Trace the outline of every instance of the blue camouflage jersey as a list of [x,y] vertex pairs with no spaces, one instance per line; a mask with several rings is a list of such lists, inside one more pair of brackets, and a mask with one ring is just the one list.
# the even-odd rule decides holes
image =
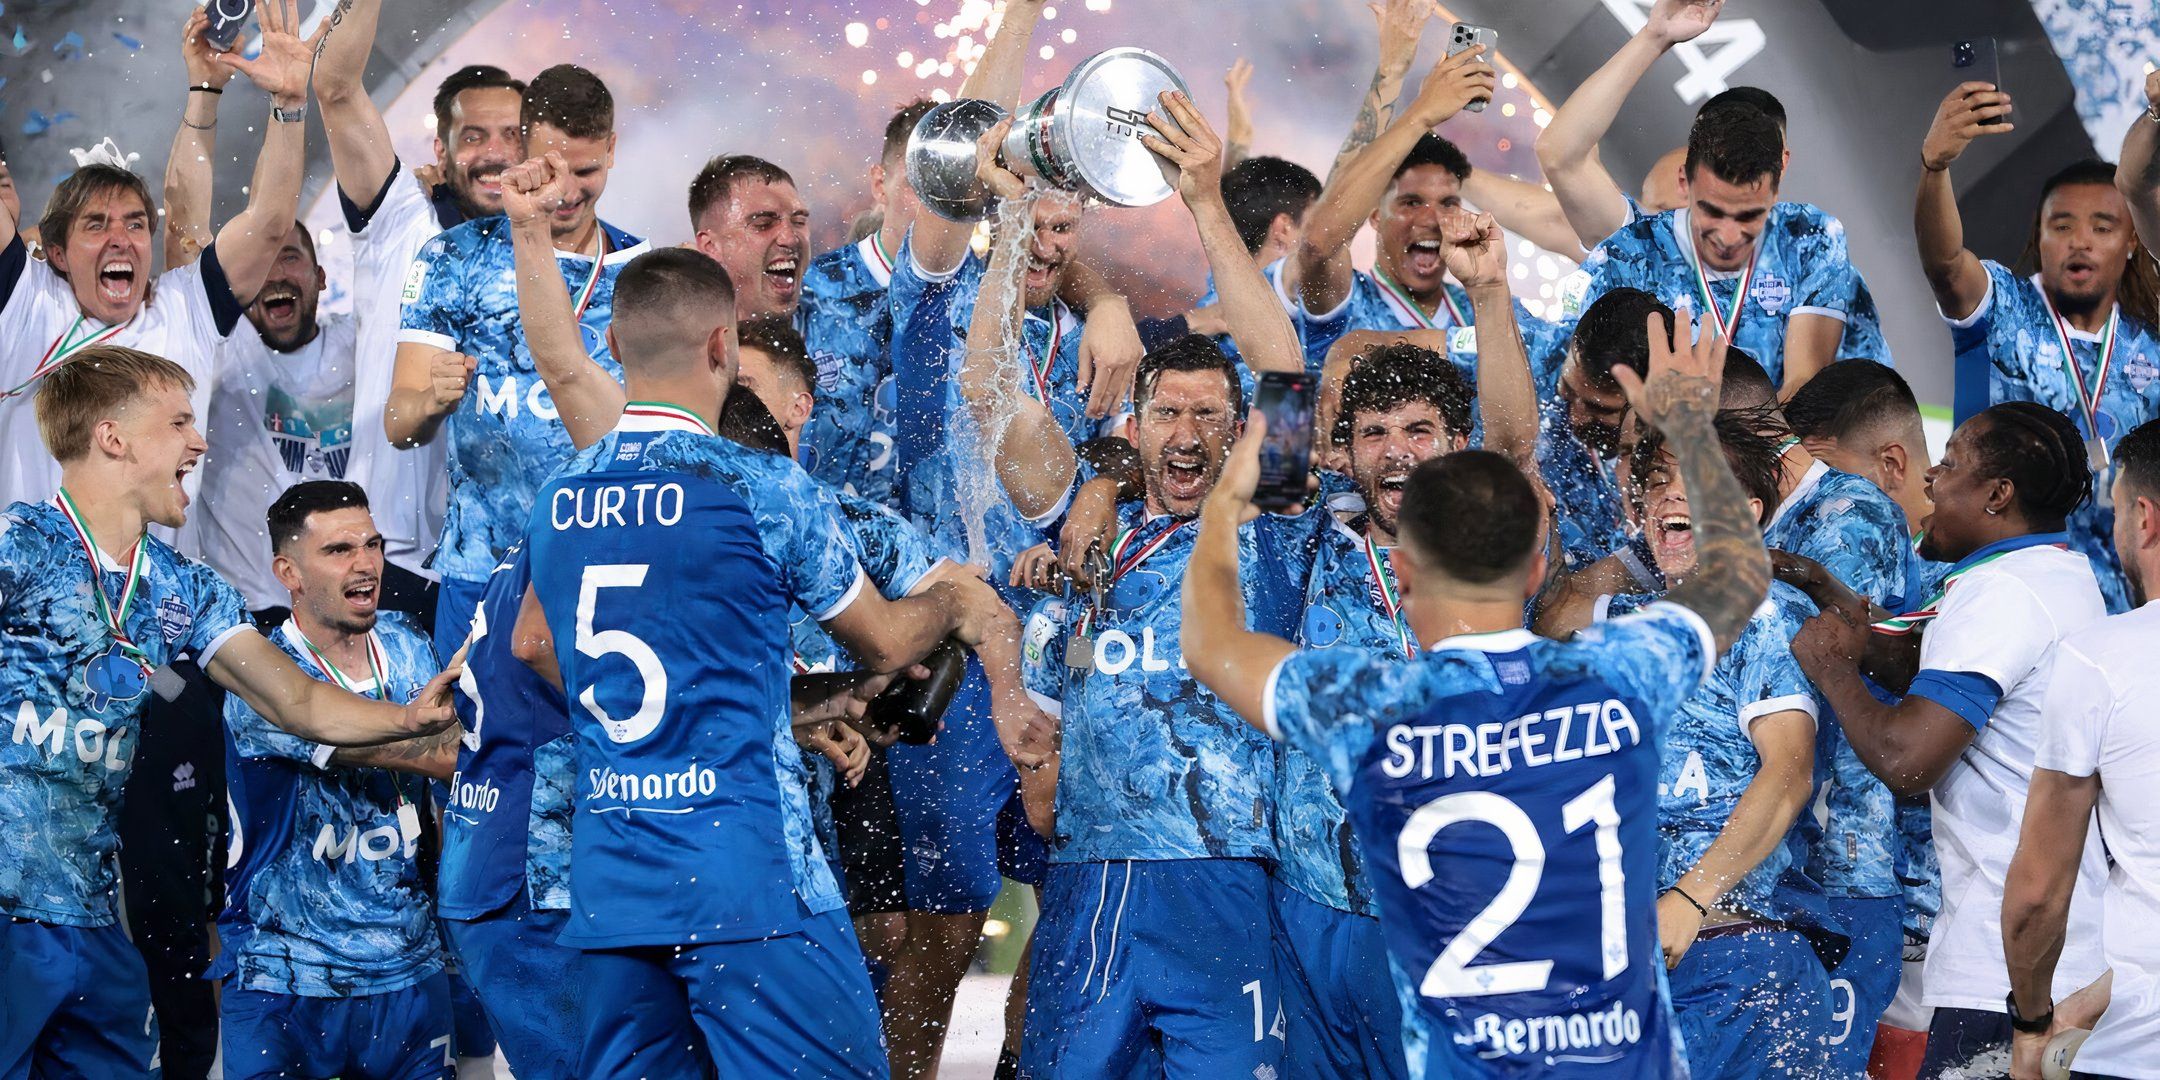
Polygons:
[[[1778,581],[1771,584],[1768,596],[1730,649],[1718,658],[1711,676],[1685,703],[1666,736],[1660,756],[1658,821],[1661,840],[1657,886],[1662,893],[1690,871],[1723,831],[1737,803],[1758,772],[1762,761],[1748,732],[1755,719],[1782,712],[1800,711],[1815,722],[1821,713],[1814,691],[1791,654],[1790,641],[1815,608],[1802,593]],[[1806,849],[1790,841],[1779,845],[1726,892],[1718,907],[1771,919],[1792,919],[1809,914],[1790,905],[1779,881]],[[1601,602],[1600,618],[1652,604],[1656,598],[1635,593]]]
[[[1641,289],[1673,308],[1688,307],[1699,325],[1706,319],[1732,320],[1734,296],[1744,275],[1749,285],[1731,342],[1759,361],[1774,383],[1783,383],[1787,321],[1795,314],[1818,314],[1852,326],[1856,276],[1849,259],[1843,227],[1837,219],[1806,203],[1776,202],[1758,239],[1751,271],[1723,272],[1703,268],[1717,311],[1707,311],[1698,287],[1690,208],[1682,208],[1642,218],[1621,228],[1594,248],[1562,288],[1562,315],[1569,334],[1581,313],[1606,292],[1621,285]],[[1837,357],[1862,356],[1889,361],[1886,355],[1852,351],[1866,341],[1842,342]],[[1873,332],[1874,342],[1881,343],[1879,328]]]
[[[1871,481],[1814,461],[1792,493],[1780,504],[1764,531],[1765,546],[1811,558],[1859,595],[1895,614],[1910,610],[1925,598],[1916,595],[1917,559],[1902,509]],[[1881,897],[1896,895],[1897,832],[1894,795],[1860,760],[1834,718],[1823,717],[1817,728],[1815,771],[1820,801],[1817,814],[1803,814],[1800,824],[1806,839],[1808,876],[1836,896]]]
[[829,487],[887,505],[894,503],[895,392],[889,353],[893,337],[893,313],[887,297],[894,263],[874,232],[860,241],[816,257],[804,275],[802,296],[795,321],[817,370],[817,406],[801,433],[799,460],[813,476]]
[[1584,442],[1572,428],[1567,405],[1542,384],[1536,454],[1541,478],[1554,499],[1554,524],[1561,550],[1569,570],[1581,569],[1628,545],[1629,535],[1622,492],[1615,475],[1615,463]]
[[841,907],[840,890],[814,834],[801,756],[791,733],[786,607],[794,602],[827,622],[856,601],[865,579],[832,496],[791,461],[716,437],[698,417],[672,406],[633,401],[614,430],[570,461],[540,492],[529,527],[533,586],[546,613],[571,708],[577,751],[570,921],[562,942],[580,948],[746,941],[795,931],[807,917]]
[[1709,670],[1715,645],[1700,617],[1664,603],[1556,643],[1521,630],[1447,638],[1410,662],[1360,649],[1301,650],[1285,658],[1270,676],[1263,696],[1268,728],[1318,761],[1347,805],[1378,895],[1382,929],[1401,1006],[1410,1076],[1664,1078],[1681,1068],[1656,934],[1658,740]]
[[[869,582],[888,600],[906,597],[940,560],[930,554],[928,538],[899,514],[864,497],[842,493],[835,496],[850,543]],[[790,633],[798,671],[854,671],[856,663],[807,612],[797,605],[790,607]]]
[[[1037,605],[1027,626],[1023,668],[1029,694],[1062,722],[1061,758],[1051,859],[1056,862],[1222,858],[1272,859],[1275,754],[1265,737],[1187,673],[1180,649],[1182,579],[1198,527],[1193,519],[1147,518],[1141,503],[1120,505],[1117,573],[1103,613],[1088,615],[1084,636],[1079,625],[1088,603],[1056,601]],[[1299,595],[1267,586],[1284,578],[1271,564],[1281,549],[1265,532],[1268,518],[1241,527],[1238,543],[1248,627],[1289,637]]]
[[[447,514],[434,569],[444,577],[467,582],[482,582],[510,545],[521,538],[536,490],[570,456],[574,448],[528,350],[520,322],[510,227],[504,217],[494,216],[460,224],[430,239],[415,258],[403,288],[399,341],[424,344],[473,357],[475,368],[463,400],[446,421],[450,484]],[[557,263],[574,303],[593,285],[578,317],[588,353],[611,377],[621,380],[621,369],[605,342],[616,278],[622,266],[649,248],[643,241],[601,222],[607,250],[597,271],[591,256],[557,252]]]
[[[1301,305],[1285,293],[1281,277],[1286,260],[1278,259],[1262,268],[1262,275],[1291,320],[1293,333],[1299,336],[1302,350],[1302,335],[1305,329]],[[1226,333],[1212,338],[1227,357],[1235,362],[1247,402],[1252,401],[1257,390],[1257,379],[1245,362],[1233,336]],[[1192,304],[1194,310],[1218,305],[1221,301],[1213,276],[1210,271],[1202,296]]]
[[[117,815],[152,683],[142,668],[110,654],[113,643],[93,596],[92,557],[56,502],[16,503],[0,519],[0,709],[13,729],[0,746],[0,811],[16,830],[0,851],[0,915],[67,926],[102,927],[115,923]],[[122,628],[152,669],[188,653],[205,667],[232,635],[253,629],[240,595],[213,571],[145,534],[139,554],[143,569],[134,599],[120,616]],[[97,582],[114,603],[123,596],[129,569],[97,549]]]
[[[1991,405],[2007,401],[2032,401],[2065,413],[2088,439],[2094,435],[2094,421],[2088,421],[2081,396],[2098,383],[2097,432],[2111,452],[2124,435],[2160,414],[2160,333],[2117,309],[2113,322],[2112,356],[2103,384],[2099,371],[2104,333],[2095,335],[2062,324],[2078,369],[2075,377],[2064,363],[2064,343],[2037,275],[2023,280],[1998,263],[1987,261],[1988,290],[1976,309],[1963,320],[1949,320],[1953,344],[1955,419],[1959,424]],[[2129,590],[2111,539],[2114,509],[2108,500],[2113,469],[2095,478],[2094,499],[2070,513],[2067,529],[2075,549],[2090,559],[2111,614],[2129,610]]]
[[[1316,314],[1306,311],[1301,303],[1290,305],[1294,323],[1304,348],[1308,372],[1317,374],[1323,368],[1329,348],[1351,331],[1441,330],[1448,333],[1448,356],[1472,386],[1476,386],[1477,351],[1473,327],[1474,311],[1466,291],[1454,283],[1443,282],[1445,300],[1437,313],[1428,315],[1410,299],[1408,293],[1377,271],[1354,271],[1351,290],[1331,312]],[[1533,367],[1553,363],[1564,353],[1571,328],[1551,323],[1530,313],[1519,300],[1514,303],[1518,330]]]
[[[224,703],[229,791],[233,812],[232,846],[240,853],[226,880],[226,904],[218,919],[222,949],[208,976],[236,978],[238,988],[310,997],[344,997],[401,990],[435,974],[444,963],[431,900],[419,865],[420,809],[427,795],[425,778],[378,768],[333,764],[334,749],[283,731],[252,709],[235,693]],[[290,619],[270,639],[310,676],[383,700],[402,703],[415,699],[438,668],[431,641],[409,615],[383,611],[371,636],[374,676],[356,679],[326,671]]]
[[568,910],[572,797],[576,766],[567,699],[513,653],[513,629],[532,575],[524,544],[513,546],[487,581],[472,622],[464,672],[457,683],[456,708],[463,731],[458,764],[442,813],[443,850],[439,875],[438,909],[445,919],[476,920],[504,909],[525,888],[531,907],[541,910]]

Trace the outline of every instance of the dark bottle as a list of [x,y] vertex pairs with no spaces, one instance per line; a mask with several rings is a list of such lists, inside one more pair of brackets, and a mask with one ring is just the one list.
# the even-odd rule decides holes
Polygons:
[[895,681],[870,704],[870,722],[879,728],[897,728],[899,741],[914,745],[930,744],[940,729],[940,721],[964,677],[968,649],[956,639],[948,638],[935,647],[920,663],[931,671],[929,677],[921,680],[903,678]]

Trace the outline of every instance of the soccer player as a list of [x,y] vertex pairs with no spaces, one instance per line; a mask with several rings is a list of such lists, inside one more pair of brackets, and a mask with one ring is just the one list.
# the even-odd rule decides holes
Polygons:
[[[451,503],[435,565],[443,581],[435,635],[439,651],[457,647],[488,573],[520,533],[539,484],[572,453],[570,441],[519,331],[510,227],[498,217],[465,222],[427,242],[407,276],[395,376],[384,419],[393,444],[406,449],[430,442],[448,422]],[[596,209],[615,157],[614,102],[605,85],[588,70],[567,64],[549,68],[534,78],[525,91],[520,118],[532,156],[559,153],[573,178],[571,196],[553,210],[549,222],[559,269],[573,295],[586,349],[610,376],[620,378],[604,333],[610,316],[614,278],[647,244],[599,219]]]
[[[948,635],[979,642],[989,613],[950,582],[897,602],[868,590],[831,498],[795,465],[710,435],[735,374],[733,294],[724,270],[701,253],[671,248],[641,256],[622,271],[620,311],[606,332],[624,361],[630,403],[612,432],[578,455],[539,493],[530,525],[534,604],[544,613],[572,713],[581,781],[576,790],[570,916],[562,941],[585,950],[585,977],[600,999],[644,1002],[631,1015],[605,1009],[588,1014],[581,1072],[686,1075],[706,1069],[883,1075],[874,997],[830,872],[815,840],[787,713],[785,604],[801,603],[868,667],[886,672],[908,666]],[[717,638],[700,629],[719,620],[737,629]]]
[[[1861,760],[1897,795],[1930,794],[1943,897],[1926,956],[1923,1002],[1934,1010],[1920,1076],[2000,1075],[1979,1063],[2003,1060],[2015,1020],[2003,1004],[2009,988],[2002,950],[1999,885],[2014,848],[2012,823],[2022,814],[2051,677],[2048,656],[2058,640],[2105,614],[2089,560],[2070,550],[2063,523],[2090,494],[2091,474],[2081,467],[2082,438],[2067,416],[2034,402],[2010,402],[1990,407],[1958,427],[1927,480],[1934,510],[1923,522],[1922,556],[1956,563],[1927,605],[1894,619],[1849,597],[1830,599],[1793,642],[1794,655],[1834,712]],[[2097,903],[2106,876],[2095,845],[2088,845],[2072,910],[2074,929],[2055,979],[2058,996],[2084,987],[2101,973]],[[1861,679],[1861,672],[1902,700],[1885,705]]]
[[[17,213],[0,208],[0,387],[0,501],[43,499],[58,483],[61,469],[47,454],[30,401],[40,380],[80,350],[106,343],[176,358],[193,379],[195,414],[207,411],[215,340],[229,333],[260,289],[296,215],[303,169],[308,64],[315,43],[295,37],[296,13],[290,1],[259,5],[263,46],[257,59],[219,53],[217,63],[245,74],[271,97],[273,109],[246,208],[225,225],[192,266],[153,275],[151,255],[158,204],[146,184],[120,161],[97,161],[79,168],[58,185],[38,221],[44,259],[32,259],[17,232]],[[216,95],[191,91],[191,99]]]
[[[2098,621],[2065,636],[2056,650],[2044,711],[2049,721],[2040,737],[2019,840],[2006,877],[2001,924],[2011,984],[2013,1075],[2040,1075],[2039,1058],[2053,1035],[2073,1027],[2092,1030],[2073,1060],[2078,1076],[2155,1077],[2152,1048],[2160,1043],[2160,1001],[2153,989],[2160,967],[2153,940],[2160,871],[2154,860],[2154,802],[2142,793],[2160,771],[2155,733],[2153,649],[2160,641],[2149,587],[2160,582],[2160,426],[2149,422],[2127,434],[2118,448],[2114,501],[2119,511],[2114,536],[2137,610]],[[2109,849],[2102,953],[2110,971],[2097,993],[2081,991],[2060,1000],[2054,975],[2065,946],[2088,952],[2092,943],[2067,941],[2074,892],[2091,886],[2080,873],[2096,813]]]
[[409,703],[366,700],[308,675],[251,628],[239,596],[205,567],[185,560],[146,531],[151,523],[178,529],[189,505],[182,483],[206,449],[192,422],[190,375],[177,364],[132,350],[102,345],[84,350],[42,379],[35,402],[48,453],[63,466],[59,493],[44,503],[13,503],[0,523],[0,617],[28,631],[0,638],[0,696],[15,717],[15,738],[0,748],[0,806],[27,827],[27,840],[0,850],[0,1072],[129,1076],[149,1069],[156,1039],[141,959],[117,923],[113,819],[149,694],[169,689],[168,662],[183,649],[194,652],[207,675],[282,729],[304,740],[332,746],[368,746],[432,733],[455,721],[447,704],[452,671],[437,676]]
[[[352,0],[330,12],[331,33],[316,60],[313,83],[337,180],[336,191],[354,252],[353,315],[357,355],[377,358],[396,354],[402,306],[415,258],[436,233],[501,211],[500,173],[525,157],[520,113],[525,84],[496,66],[468,64],[443,79],[434,92],[433,167],[442,177],[432,186],[396,155],[387,127],[364,82],[365,67],[375,47],[381,0]],[[442,534],[449,479],[446,439],[412,447],[392,447],[384,419],[396,365],[371,361],[355,371],[351,475],[370,495],[375,517],[386,538],[385,608],[412,612],[434,626],[437,575],[428,563]]]
[[[2086,442],[2087,465],[2106,487],[2111,449],[2126,431],[2160,415],[2160,333],[2155,330],[2160,299],[2153,262],[2141,249],[2113,168],[2095,159],[2069,165],[2044,181],[2031,235],[2040,273],[2028,280],[1967,250],[1948,169],[1976,137],[2009,130],[2010,96],[1984,84],[1967,82],[1944,99],[1922,146],[1923,170],[1914,220],[1921,260],[1955,346],[1955,412],[1960,424],[1993,403],[2031,400],[2071,416]],[[2127,610],[2128,594],[2111,544],[2112,512],[2104,491],[2070,520],[2072,542],[2093,564],[2111,612]]]
[[1380,900],[1385,936],[1402,1008],[1409,1076],[1666,1076],[1683,1067],[1660,982],[1653,886],[1659,876],[1655,828],[1659,739],[1761,600],[1769,573],[1753,521],[1709,427],[1717,396],[1714,340],[1689,355],[1667,343],[1655,325],[1649,381],[1623,374],[1638,413],[1668,432],[1686,482],[1696,494],[1701,566],[1695,578],[1646,611],[1604,624],[1563,645],[1522,629],[1522,607],[1543,578],[1545,521],[1534,486],[1501,454],[1461,452],[1419,466],[1406,486],[1393,562],[1415,640],[1433,643],[1412,663],[1355,650],[1297,651],[1289,642],[1245,630],[1232,530],[1250,511],[1260,434],[1251,420],[1225,478],[1205,504],[1197,550],[1185,583],[1183,651],[1195,677],[1254,725],[1314,756],[1345,800]]
[[[225,1070],[236,1078],[317,1075],[384,1078],[451,1075],[449,992],[432,904],[417,858],[427,778],[446,779],[454,764],[459,728],[374,748],[337,748],[282,731],[239,697],[229,697],[225,708],[237,862],[227,874],[225,907],[219,919],[221,952],[208,977],[225,980],[220,1002]],[[422,693],[435,669],[432,644],[411,616],[377,611],[384,549],[361,490],[349,482],[317,480],[288,488],[266,512],[274,572],[288,593],[289,618],[272,633],[272,642],[312,677],[362,696],[402,704]]]

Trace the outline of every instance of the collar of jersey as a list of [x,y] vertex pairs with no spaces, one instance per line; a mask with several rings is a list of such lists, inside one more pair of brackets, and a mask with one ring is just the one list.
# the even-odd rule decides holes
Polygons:
[[1765,533],[1773,529],[1810,495],[1829,471],[1831,467],[1817,458],[1811,464],[1792,493],[1781,500],[1772,517],[1764,527]]
[[1429,647],[1428,652],[1463,651],[1496,654],[1520,651],[1538,640],[1538,636],[1525,627],[1505,630],[1457,635],[1443,639]]
[[[597,224],[607,238],[608,250],[602,258],[602,266],[615,266],[625,263],[651,250],[650,243],[601,220]],[[590,262],[593,256],[583,251],[574,252],[556,249],[554,253],[558,259],[576,262]]]
[[[1690,226],[1691,208],[1681,207],[1672,211],[1672,228],[1677,242],[1681,245],[1683,257],[1687,258],[1693,266],[1700,267],[1706,280],[1714,282],[1732,280],[1739,278],[1744,270],[1725,271],[1710,267],[1702,260],[1700,251],[1695,248]],[[1768,230],[1767,224],[1764,233],[1758,235],[1752,255],[1759,255]]]
[[2047,532],[2006,538],[1981,547],[1956,563],[1951,572],[1956,573],[1974,565],[1989,557],[2030,547],[2053,546],[2068,546],[2070,542],[2067,532]]
[[615,430],[619,432],[638,433],[681,431],[704,435],[713,435],[714,431],[690,411],[669,403],[636,401],[627,403]]
[[873,281],[881,288],[889,287],[895,257],[884,254],[878,232],[874,231],[857,243],[858,255]]

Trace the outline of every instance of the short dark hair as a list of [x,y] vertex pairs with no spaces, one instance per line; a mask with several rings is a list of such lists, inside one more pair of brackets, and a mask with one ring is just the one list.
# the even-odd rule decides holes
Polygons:
[[[680,326],[700,313],[718,312],[724,321],[734,320],[735,290],[724,268],[717,261],[691,248],[667,247],[653,249],[631,260],[617,275],[612,302],[611,328],[619,339]],[[616,355],[617,361],[627,367],[635,365],[635,356]]]
[[1728,343],[1723,368],[1719,408],[1753,408],[1775,404],[1777,391],[1767,373],[1753,355]]
[[[2160,420],[2152,420],[2140,425],[2122,437],[2111,453],[2117,473],[2130,493],[2160,500]],[[2117,513],[2129,512],[2127,507],[2118,507]]]
[[1435,351],[1404,342],[1376,344],[1354,358],[1341,389],[1336,432],[1329,433],[1335,442],[1344,442],[1354,433],[1355,417],[1364,412],[1385,412],[1412,401],[1427,403],[1438,411],[1448,431],[1460,437],[1468,435],[1472,427],[1472,407],[1475,391],[1452,362]]
[[1243,420],[1246,409],[1244,390],[1236,365],[1212,338],[1198,334],[1187,334],[1161,345],[1145,354],[1135,371],[1134,400],[1136,411],[1143,407],[1152,396],[1163,372],[1218,371],[1227,382],[1235,419]]
[[[1761,503],[1757,524],[1765,524],[1781,501],[1780,485],[1782,470],[1776,439],[1762,433],[1758,410],[1719,410],[1712,424],[1729,469],[1741,486],[1743,493]],[[1646,424],[1639,427],[1640,437],[1631,450],[1630,475],[1637,478],[1649,475],[1660,455],[1666,452],[1666,437],[1662,431]],[[1699,494],[1691,491],[1691,499]]]
[[790,317],[776,313],[766,313],[743,319],[738,326],[738,342],[740,347],[757,349],[773,357],[777,364],[794,374],[815,398],[818,386],[818,367],[808,354],[804,338],[794,327]]
[[937,103],[927,98],[918,98],[899,108],[888,122],[885,129],[880,161],[889,165],[903,156],[915,128],[921,120]]
[[600,139],[614,131],[614,102],[610,92],[602,80],[592,72],[576,64],[558,64],[539,72],[525,89],[521,112],[521,123],[528,135],[535,124],[544,123],[575,139]]
[[1733,105],[1742,105],[1754,107],[1766,115],[1783,131],[1788,125],[1787,111],[1779,99],[1768,91],[1755,86],[1733,86],[1711,97],[1698,108],[1698,116],[1705,112]]
[[2018,508],[2030,524],[2045,530],[2060,529],[2068,515],[2091,499],[2095,483],[2080,431],[2066,415],[2052,408],[2030,401],[2011,401],[1990,406],[1972,419],[1986,422],[1975,431],[1976,468],[1982,476],[2010,480]]
[[764,403],[756,395],[745,390],[731,389],[723,401],[716,434],[751,449],[782,456],[789,452],[786,432]]
[[1908,425],[1919,421],[1919,405],[1907,382],[1892,368],[1870,359],[1848,359],[1826,366],[1795,392],[1782,409],[1789,428],[1797,437],[1844,440],[1859,433],[1892,424]]
[[1322,183],[1308,168],[1279,157],[1258,156],[1244,159],[1222,176],[1221,189],[1228,212],[1248,252],[1257,252],[1265,242],[1275,219],[1283,214],[1298,219],[1319,199]]
[[274,554],[281,554],[305,532],[309,518],[318,513],[348,508],[370,509],[366,492],[356,483],[340,480],[311,480],[295,484],[285,490],[271,505],[266,516],[267,530]]
[[1453,142],[1429,132],[1420,137],[1396,169],[1391,179],[1398,179],[1411,168],[1429,165],[1441,166],[1456,177],[1459,182],[1468,180],[1472,171],[1472,166],[1464,153]]
[[1611,373],[1614,366],[1625,366],[1644,376],[1648,376],[1649,350],[1646,321],[1653,311],[1661,316],[1668,335],[1674,326],[1675,312],[1644,290],[1623,286],[1607,290],[1585,309],[1572,336],[1581,371],[1595,389],[1615,393],[1620,387]]
[[763,158],[747,154],[733,154],[713,157],[702,167],[690,186],[688,201],[689,216],[693,228],[712,206],[727,199],[735,182],[747,180],[756,180],[771,184],[795,185],[792,176],[779,166]]
[[1745,186],[1766,177],[1773,188],[1778,185],[1783,165],[1784,137],[1776,123],[1758,107],[1737,103],[1716,109],[1704,109],[1697,116],[1689,134],[1685,170],[1692,177],[1700,169],[1728,183]]
[[1486,450],[1463,450],[1426,461],[1414,468],[1406,482],[1398,523],[1401,539],[1450,578],[1472,584],[1489,584],[1521,571],[1542,542],[1540,500],[1533,485],[1506,456]]
[[435,93],[432,106],[437,136],[447,147],[451,142],[452,113],[458,96],[467,91],[478,89],[507,89],[518,94],[522,102],[527,89],[526,84],[495,65],[476,64],[464,66],[441,81]]

